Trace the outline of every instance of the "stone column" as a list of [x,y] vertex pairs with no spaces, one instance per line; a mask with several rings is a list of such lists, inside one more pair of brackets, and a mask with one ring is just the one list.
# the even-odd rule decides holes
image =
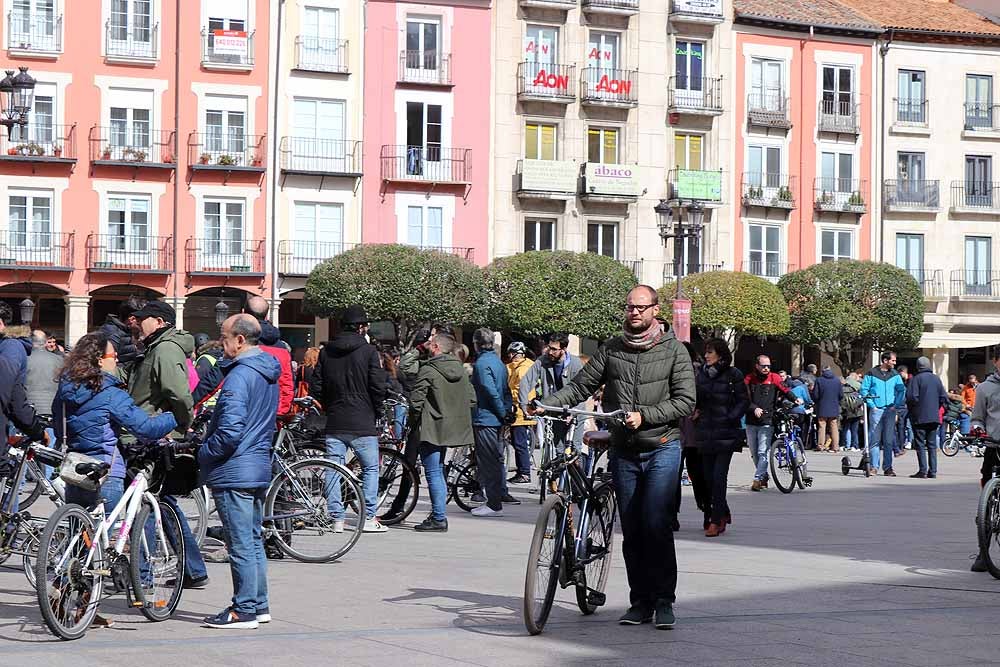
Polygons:
[[164,302],[173,307],[176,313],[176,320],[175,325],[177,329],[184,329],[183,322],[184,305],[186,301],[186,297],[168,297],[170,296],[162,298]]
[[278,299],[268,300],[269,304],[269,322],[276,327],[280,327],[280,305],[283,300],[282,298],[276,298]]
[[63,298],[66,304],[65,318],[65,339],[67,346],[71,346],[89,331],[89,313],[90,297],[86,295],[67,295]]

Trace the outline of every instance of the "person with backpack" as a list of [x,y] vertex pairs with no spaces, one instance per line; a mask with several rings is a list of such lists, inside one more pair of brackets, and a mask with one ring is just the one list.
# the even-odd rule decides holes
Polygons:
[[859,437],[859,429],[863,415],[864,405],[860,393],[860,382],[856,373],[852,372],[843,380],[842,395],[840,401],[841,423],[841,442],[845,451],[852,451],[861,449]]
[[[815,412],[818,423],[818,430],[816,446],[817,450],[836,453],[840,451],[839,436],[840,403],[843,393],[842,385],[839,379],[835,377],[830,367],[825,365],[820,376],[816,379],[812,392],[812,396],[815,403]],[[826,437],[829,432],[830,445],[828,450],[826,446]]]

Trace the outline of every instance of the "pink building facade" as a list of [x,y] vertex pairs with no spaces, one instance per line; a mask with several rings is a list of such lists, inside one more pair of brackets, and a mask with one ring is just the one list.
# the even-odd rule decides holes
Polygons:
[[38,83],[28,125],[0,138],[0,199],[4,216],[0,225],[0,297],[17,307],[26,297],[36,304],[30,324],[72,341],[101,322],[128,296],[162,297],[178,308],[179,324],[192,331],[216,332],[215,307],[221,299],[236,313],[245,293],[269,294],[265,175],[270,159],[268,128],[270,3],[247,0],[218,0],[137,2],[48,0],[4,1],[0,70],[26,67]]
[[367,3],[364,84],[364,178],[362,240],[366,243],[398,243],[445,249],[483,265],[489,261],[489,229],[492,53],[491,8],[490,0],[464,0],[460,2],[399,2],[392,0],[371,0]]

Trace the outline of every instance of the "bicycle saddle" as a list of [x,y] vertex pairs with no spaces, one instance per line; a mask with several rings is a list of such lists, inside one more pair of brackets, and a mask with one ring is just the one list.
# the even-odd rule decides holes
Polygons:
[[104,476],[110,469],[110,465],[102,462],[98,463],[90,462],[76,464],[75,473],[95,479],[98,479]]
[[604,431],[589,431],[584,434],[583,443],[596,450],[603,450],[608,448],[611,443],[611,436],[610,432]]

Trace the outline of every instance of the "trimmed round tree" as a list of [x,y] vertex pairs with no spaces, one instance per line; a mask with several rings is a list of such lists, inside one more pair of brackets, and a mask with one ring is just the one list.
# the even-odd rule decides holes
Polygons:
[[537,335],[557,331],[600,340],[620,332],[624,318],[622,309],[628,291],[638,283],[630,270],[616,260],[592,253],[580,253],[565,251],[533,251],[496,259],[486,270],[486,281],[491,301],[491,320],[497,327],[511,330],[527,335]]
[[908,272],[892,265],[870,261],[838,261],[818,264],[786,275],[777,283],[788,304],[791,320],[789,339],[796,343],[815,346],[833,357],[842,369],[856,369],[866,363],[873,350],[896,349],[911,349],[918,345],[923,329],[923,298],[920,286]]
[[314,268],[307,280],[305,288],[305,307],[312,313],[322,317],[337,317],[348,305],[363,304],[371,319],[392,321],[396,327],[397,337],[404,340],[417,325],[437,321],[460,325],[482,324],[486,321],[487,297],[481,268],[460,257],[438,251],[397,244],[371,244],[359,246],[325,261]]
[[[737,348],[743,336],[753,336],[762,338],[783,336],[788,333],[790,324],[787,306],[777,286],[763,278],[748,273],[727,271],[712,271],[685,276],[682,280],[683,294],[692,301],[691,324],[703,338],[717,337],[725,339],[733,351]],[[663,286],[659,291],[660,301],[666,311],[670,312],[677,282]]]

